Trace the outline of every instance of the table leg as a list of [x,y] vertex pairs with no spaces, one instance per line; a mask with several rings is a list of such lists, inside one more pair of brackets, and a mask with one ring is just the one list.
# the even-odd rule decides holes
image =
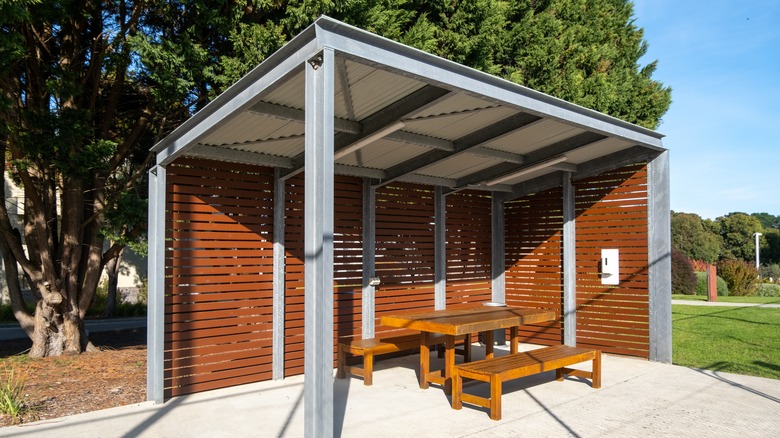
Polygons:
[[430,368],[430,358],[429,337],[429,333],[422,331],[420,337],[421,341],[420,350],[420,364],[419,385],[421,389],[426,389],[429,387],[428,382],[428,375]]
[[443,372],[445,394],[452,394],[452,371],[455,365],[455,335],[445,335],[445,364]]
[[485,359],[489,359],[494,357],[494,330],[490,330],[483,333],[483,337],[485,341]]
[[510,353],[514,354],[518,352],[519,337],[518,332],[518,327],[516,326],[510,328]]

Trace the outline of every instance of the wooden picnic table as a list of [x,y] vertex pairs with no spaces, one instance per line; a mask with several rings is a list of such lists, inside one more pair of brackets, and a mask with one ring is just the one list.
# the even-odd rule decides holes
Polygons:
[[[420,347],[420,388],[427,389],[430,382],[443,385],[447,394],[451,393],[451,381],[452,371],[455,365],[455,336],[478,332],[482,332],[486,346],[486,358],[493,358],[493,330],[510,328],[510,353],[518,352],[518,326],[549,321],[556,319],[555,311],[516,307],[503,307],[481,306],[474,307],[427,311],[407,311],[380,316],[381,325],[418,330],[422,333]],[[442,370],[430,372],[430,350],[428,336],[438,333],[445,335],[445,364]]]

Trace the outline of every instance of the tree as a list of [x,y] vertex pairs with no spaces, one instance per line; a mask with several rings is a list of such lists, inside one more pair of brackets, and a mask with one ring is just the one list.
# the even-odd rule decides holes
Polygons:
[[762,226],[765,230],[774,229],[780,229],[780,216],[774,216],[768,213],[764,212],[762,213],[752,213],[751,216],[759,220]]
[[[80,352],[90,348],[82,320],[95,292],[101,270],[129,242],[138,240],[144,232],[146,195],[144,177],[155,132],[162,132],[185,117],[181,96],[164,96],[165,84],[159,84],[137,67],[144,62],[134,47],[134,39],[144,32],[163,32],[145,19],[149,5],[143,2],[125,1],[0,1],[0,133],[0,144],[5,160],[4,173],[23,187],[25,199],[24,223],[19,231],[10,221],[4,202],[0,203],[0,245],[8,275],[11,300],[15,316],[32,340],[31,356],[45,356]],[[15,276],[17,262],[36,297],[35,315],[27,314]],[[114,244],[104,251],[104,240],[109,233],[116,236]]]
[[719,259],[720,247],[720,243],[719,236],[711,230],[699,216],[695,214],[683,213],[678,213],[671,211],[671,220],[672,247],[686,255],[689,259],[714,263]]
[[[15,316],[33,340],[32,356],[78,353],[89,347],[83,324],[85,312],[94,295],[100,273],[109,261],[115,260],[126,245],[142,240],[145,226],[145,171],[151,160],[149,147],[324,13],[373,32],[646,127],[656,127],[670,103],[670,90],[651,78],[655,63],[642,67],[637,62],[646,49],[641,30],[633,26],[633,5],[627,0],[585,0],[432,2],[419,0],[348,1],[296,0],[277,2],[246,0],[0,0],[0,146],[5,157],[4,171],[25,189],[25,221],[18,230],[10,221],[3,202],[0,208],[0,239]],[[35,316],[26,313],[15,274],[18,262],[37,299]]]
[[[755,242],[754,233],[763,231],[760,221],[756,218],[743,213],[735,212],[722,217],[717,218],[720,235],[723,247],[722,252],[722,258],[733,258],[745,261],[755,261]],[[759,241],[759,245],[764,240],[762,236]]]
[[384,36],[527,86],[537,90],[614,116],[650,128],[656,128],[671,102],[671,89],[652,79],[656,61],[641,67],[638,62],[648,49],[641,30],[634,25],[633,4],[627,0],[555,0],[535,1],[521,0],[507,1],[477,0],[469,2],[444,2],[388,0],[378,2],[363,0],[346,3],[332,12],[335,17]]
[[672,278],[672,294],[696,295],[697,278],[690,260],[682,253],[674,249],[671,251],[672,270],[671,268]]

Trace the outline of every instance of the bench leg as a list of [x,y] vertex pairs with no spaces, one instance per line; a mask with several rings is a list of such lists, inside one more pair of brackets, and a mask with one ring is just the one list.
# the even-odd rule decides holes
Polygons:
[[428,382],[428,375],[430,368],[430,349],[428,345],[428,332],[421,332],[420,339],[421,339],[420,348],[420,364],[419,387],[422,389],[426,389],[429,387]]
[[338,365],[337,378],[344,379],[346,376],[345,368],[346,364],[346,352],[342,344],[338,344],[338,355],[337,359],[338,361]]
[[601,388],[601,351],[596,351],[595,356],[592,363],[592,387],[596,389]]
[[363,358],[363,368],[364,386],[372,386],[373,365],[374,361],[374,356],[373,352],[366,351]]
[[502,381],[499,375],[491,375],[490,380],[490,418],[493,420],[500,420],[502,407],[501,401],[502,395]]
[[452,408],[458,410],[462,409],[462,399],[463,389],[462,378],[457,371],[457,369],[454,369],[452,377]]

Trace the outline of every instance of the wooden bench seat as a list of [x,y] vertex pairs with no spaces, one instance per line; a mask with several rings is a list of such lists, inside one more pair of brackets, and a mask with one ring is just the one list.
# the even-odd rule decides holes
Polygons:
[[[501,411],[502,382],[552,370],[556,370],[556,380],[562,380],[567,375],[590,378],[593,388],[601,388],[601,351],[560,345],[530,351],[517,353],[458,365],[454,368],[452,376],[453,381],[452,404],[452,409],[461,409],[463,401],[490,409],[490,419],[501,420]],[[471,394],[463,393],[463,378],[482,381],[490,383],[490,398],[485,398]],[[592,360],[592,372],[565,367],[583,362]]]
[[[337,378],[344,379],[347,373],[363,377],[365,386],[372,385],[373,366],[374,356],[409,350],[420,349],[420,333],[395,336],[376,337],[371,339],[357,339],[347,338],[339,340],[338,349],[338,367]],[[466,361],[470,360],[471,354],[471,335],[465,335],[457,338],[463,341],[463,348],[455,352],[463,355]],[[363,368],[351,366],[347,364],[347,353],[363,357]],[[431,338],[430,346],[443,344],[445,340],[443,335],[436,335]]]

